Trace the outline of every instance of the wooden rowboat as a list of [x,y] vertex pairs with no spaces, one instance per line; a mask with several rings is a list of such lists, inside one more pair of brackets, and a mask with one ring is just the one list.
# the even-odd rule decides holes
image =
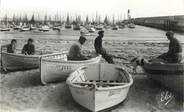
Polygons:
[[41,79],[43,84],[55,82],[61,81],[66,79],[70,73],[77,69],[78,68],[84,65],[92,64],[101,62],[100,61],[101,57],[100,55],[95,57],[88,60],[80,61],[68,61],[67,58],[67,53],[69,52],[61,52],[63,53],[59,53],[48,55],[46,55],[41,58],[41,65],[40,69],[41,75]]
[[124,69],[120,67],[110,64],[96,64],[86,67],[82,67],[78,69],[74,72],[68,77],[66,82],[71,92],[73,99],[82,106],[94,112],[103,110],[109,108],[118,104],[125,100],[127,96],[130,87],[133,83],[133,80],[130,74]]
[[145,72],[146,72],[148,77],[152,79],[169,88],[183,95],[184,91],[184,63],[174,64],[176,63],[158,63],[148,62],[144,62],[143,68]]
[[135,24],[131,23],[129,25],[128,23],[128,28],[135,28]]
[[10,31],[12,29],[10,28],[0,28],[0,31]]
[[31,55],[17,54],[9,53],[2,51],[1,54],[1,61],[2,67],[4,70],[13,71],[20,70],[24,70],[38,68],[40,64],[40,59],[41,55]]

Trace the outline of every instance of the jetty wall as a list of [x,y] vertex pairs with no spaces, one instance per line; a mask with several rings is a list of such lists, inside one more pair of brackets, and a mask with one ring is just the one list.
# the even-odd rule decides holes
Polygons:
[[184,32],[184,15],[180,15],[176,16],[167,16],[153,17],[149,17],[135,18],[134,21],[135,24],[145,26],[156,28],[166,30],[171,30],[179,32]]

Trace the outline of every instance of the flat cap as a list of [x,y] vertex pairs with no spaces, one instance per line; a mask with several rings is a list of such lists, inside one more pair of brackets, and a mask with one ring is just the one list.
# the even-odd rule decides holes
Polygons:
[[174,35],[174,32],[172,31],[167,31],[166,34],[166,36],[173,35]]
[[28,41],[32,42],[35,41],[31,38],[29,38]]
[[80,36],[79,40],[87,40],[86,37],[82,36]]
[[104,31],[102,30],[97,33],[99,34],[104,33]]

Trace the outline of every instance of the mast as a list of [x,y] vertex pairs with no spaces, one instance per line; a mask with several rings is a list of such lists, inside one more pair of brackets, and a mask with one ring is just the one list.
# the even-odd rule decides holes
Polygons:
[[69,12],[68,14],[67,12],[67,16],[66,23],[69,24],[70,24]]

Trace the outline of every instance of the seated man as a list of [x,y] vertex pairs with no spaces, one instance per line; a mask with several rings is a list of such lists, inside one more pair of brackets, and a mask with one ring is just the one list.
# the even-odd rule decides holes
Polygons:
[[34,55],[35,53],[35,47],[33,43],[33,39],[29,38],[27,44],[25,44],[22,50],[22,54],[29,55]]
[[95,50],[97,54],[101,54],[104,59],[109,63],[113,64],[114,63],[112,58],[106,51],[104,47],[103,49],[102,43],[102,39],[104,36],[104,31],[100,31],[98,32],[99,36],[95,39],[94,48],[95,46]]
[[182,46],[179,41],[179,40],[174,37],[174,33],[172,31],[168,31],[166,34],[167,37],[170,42],[169,44],[169,48],[168,52],[163,54],[158,57],[159,59],[163,59],[165,61],[169,63],[180,63],[182,60]]
[[67,55],[68,60],[80,61],[81,60],[87,60],[88,58],[81,53],[81,49],[83,44],[85,43],[86,39],[83,35],[81,35],[77,43],[74,43],[71,47],[69,51],[68,57]]
[[3,46],[1,47],[6,47],[7,49],[7,53],[16,53],[17,40],[16,39],[12,39],[10,44],[6,45],[7,46]]

